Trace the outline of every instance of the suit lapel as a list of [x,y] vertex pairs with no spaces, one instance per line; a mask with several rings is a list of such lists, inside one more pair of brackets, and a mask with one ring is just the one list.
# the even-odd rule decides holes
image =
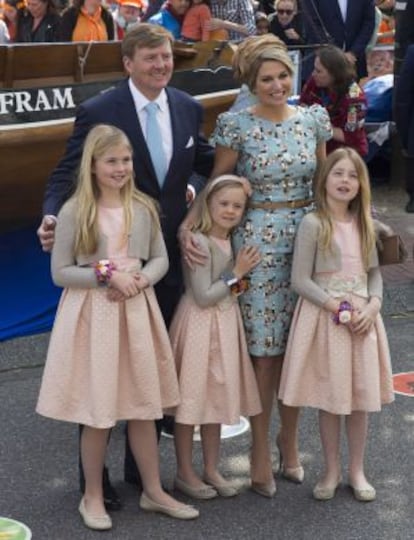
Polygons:
[[[176,167],[179,166],[180,149],[184,148],[184,142],[185,130],[182,129],[182,124],[184,121],[183,111],[181,111],[181,104],[173,92],[166,88],[171,121],[172,139],[173,150],[171,159],[164,185],[167,183],[171,175],[171,171],[175,170]],[[179,127],[181,122],[181,128]]]
[[[345,24],[344,19],[343,21],[341,10],[339,5],[338,0],[334,0],[333,3],[332,0],[328,0],[329,4],[332,5],[333,10],[334,11],[333,15],[337,18],[339,23],[343,25]],[[349,6],[348,4],[348,8],[349,10]]]

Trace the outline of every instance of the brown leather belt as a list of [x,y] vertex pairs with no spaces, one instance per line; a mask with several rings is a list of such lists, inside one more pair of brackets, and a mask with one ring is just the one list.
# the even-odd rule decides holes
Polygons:
[[302,200],[284,201],[279,201],[271,202],[273,201],[255,202],[250,202],[248,206],[250,208],[257,209],[272,210],[284,208],[288,208],[292,209],[301,208],[310,205],[315,201],[312,199],[300,199]]

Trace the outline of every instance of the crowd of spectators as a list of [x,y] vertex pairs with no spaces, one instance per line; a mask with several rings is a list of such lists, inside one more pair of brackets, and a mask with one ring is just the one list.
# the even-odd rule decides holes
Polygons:
[[[350,3],[349,11],[350,23],[345,15],[342,28],[335,19],[335,10],[329,1],[317,0],[3,0],[0,4],[0,43],[27,42],[91,41],[121,40],[126,29],[133,24],[146,21],[163,26],[170,30],[176,39],[187,41],[229,40],[237,42],[250,35],[268,33],[276,35],[290,48],[299,48],[305,51],[325,43],[333,43],[347,52],[358,68],[358,75],[365,75],[363,54],[366,49],[379,44],[386,45],[393,44],[395,27],[393,11],[395,0],[375,0],[375,11],[372,0]],[[356,3],[359,7],[356,18],[350,11]]]

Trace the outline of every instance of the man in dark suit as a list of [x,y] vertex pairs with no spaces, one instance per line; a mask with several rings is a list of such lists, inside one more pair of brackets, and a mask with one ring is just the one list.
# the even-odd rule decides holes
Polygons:
[[[366,75],[366,66],[365,53],[366,47],[373,34],[375,25],[375,5],[374,0],[302,0],[302,10],[307,44],[315,44],[332,43],[344,50],[349,58],[355,65],[358,79]],[[310,73],[313,63],[310,57],[306,59],[305,76]]]
[[410,213],[414,213],[414,44],[410,44],[407,49],[405,57],[399,73],[398,81],[395,90],[395,119],[405,156],[405,167],[406,189],[409,196],[409,200],[406,206],[406,211]]
[[394,7],[395,23],[395,30],[394,71],[395,75],[397,75],[399,71],[406,54],[407,49],[410,44],[414,43],[414,0],[407,0],[396,2]]
[[[44,216],[37,233],[45,252],[53,248],[56,215],[74,188],[77,167],[80,161],[83,143],[90,128],[99,123],[111,124],[123,130],[131,142],[134,152],[134,163],[135,181],[138,188],[159,202],[161,226],[168,252],[170,265],[167,275],[154,287],[166,325],[170,323],[175,308],[182,292],[182,277],[177,232],[187,210],[187,184],[194,171],[203,177],[209,176],[213,165],[213,150],[201,132],[203,108],[192,97],[181,91],[167,86],[173,73],[172,35],[160,26],[143,23],[130,30],[123,39],[122,46],[123,61],[129,77],[118,86],[81,104],[77,112],[73,133],[68,141],[65,154],[48,181],[43,206]],[[157,120],[160,133],[160,141],[167,167],[166,175],[159,181],[146,141],[147,113],[146,106],[150,101],[157,104]],[[106,469],[104,475],[104,495],[107,506],[113,508],[121,505],[110,484]],[[126,451],[125,480],[135,481],[137,472],[131,454]],[[192,234],[183,229],[181,234],[190,236],[181,240],[191,243]],[[83,481],[81,473],[81,489]]]

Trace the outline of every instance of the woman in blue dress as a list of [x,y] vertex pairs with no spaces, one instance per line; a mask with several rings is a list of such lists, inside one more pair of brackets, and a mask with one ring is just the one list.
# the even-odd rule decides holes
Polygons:
[[[272,472],[271,451],[268,435],[274,397],[278,390],[284,351],[296,297],[290,288],[290,276],[294,238],[300,221],[312,206],[312,183],[318,163],[326,156],[325,143],[333,134],[326,110],[317,105],[307,108],[288,105],[288,98],[292,91],[294,68],[284,44],[276,36],[268,35],[249,37],[240,44],[234,59],[234,67],[239,80],[246,84],[258,100],[254,105],[237,112],[227,112],[220,115],[212,139],[216,147],[215,162],[212,177],[233,172],[249,179],[253,192],[249,206],[242,222],[233,235],[235,251],[245,244],[260,246],[262,261],[250,274],[248,291],[239,296],[247,338],[262,401],[263,413],[251,419],[252,435],[251,470],[252,489],[264,496],[271,497],[277,491]],[[300,484],[303,480],[304,472],[299,460],[297,438],[299,410],[279,404],[281,424],[277,439],[280,457],[280,472],[288,479]]]

